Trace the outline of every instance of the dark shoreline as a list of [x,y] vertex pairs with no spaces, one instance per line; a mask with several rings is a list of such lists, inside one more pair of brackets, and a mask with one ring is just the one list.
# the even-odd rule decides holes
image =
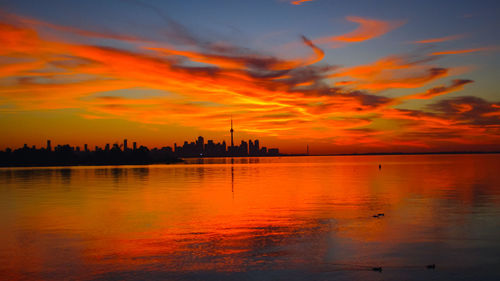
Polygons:
[[145,166],[149,165],[168,164],[175,164],[183,162],[182,158],[169,161],[153,162],[143,163],[145,162],[129,163],[82,163],[78,164],[78,163],[55,164],[31,164],[25,165],[21,164],[17,165],[10,165],[0,164],[0,168],[21,168],[26,167],[24,168],[35,167],[81,167],[104,166]]
[[274,156],[244,156],[222,157],[187,157],[172,159],[170,161],[140,162],[132,163],[134,162],[124,163],[84,163],[78,164],[74,163],[60,164],[40,164],[18,165],[10,165],[0,164],[0,168],[19,168],[42,167],[82,167],[105,166],[143,166],[167,164],[174,164],[183,163],[185,159],[203,159],[226,158],[241,158],[272,157],[305,157],[309,156],[314,157],[337,156],[378,156],[401,155],[455,155],[478,154],[500,154],[500,151],[482,152],[473,151],[471,152],[443,152],[399,153],[374,153],[352,154],[321,154],[317,155],[295,154],[282,154]]
[[335,154],[316,154],[312,155],[302,154],[284,154],[278,156],[373,156],[396,155],[452,155],[475,154],[500,154],[500,151],[489,151],[485,152],[481,151],[453,151],[451,152],[400,152],[378,153],[357,153]]

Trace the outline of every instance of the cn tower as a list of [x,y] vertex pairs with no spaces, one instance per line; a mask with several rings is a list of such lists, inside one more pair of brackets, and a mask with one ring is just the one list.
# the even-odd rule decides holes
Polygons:
[[231,147],[234,147],[233,136],[233,132],[234,132],[233,128],[233,124],[232,117],[231,118],[231,127],[230,131],[231,135]]

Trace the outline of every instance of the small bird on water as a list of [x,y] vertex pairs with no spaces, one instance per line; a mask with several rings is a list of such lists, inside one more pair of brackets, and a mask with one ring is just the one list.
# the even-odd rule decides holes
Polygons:
[[435,267],[435,264],[429,264],[431,265],[427,265],[426,268],[429,269],[435,269],[436,265]]

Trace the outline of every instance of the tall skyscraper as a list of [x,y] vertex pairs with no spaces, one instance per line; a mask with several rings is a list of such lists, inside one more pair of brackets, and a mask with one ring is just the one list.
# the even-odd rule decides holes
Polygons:
[[123,145],[123,149],[125,152],[128,148],[128,143],[127,139],[124,139]]
[[51,141],[49,140],[47,140],[47,149],[46,147],[47,151],[52,151],[51,145]]
[[201,136],[199,136],[196,142],[196,151],[198,154],[202,154],[204,151],[204,138]]
[[254,155],[255,153],[254,148],[254,144],[252,140],[249,140],[248,145],[248,154],[250,155]]
[[248,143],[242,140],[238,150],[238,154],[242,156],[247,156],[248,154]]
[[231,127],[230,131],[231,135],[231,148],[235,147],[234,146],[233,135],[234,130],[233,129],[233,125],[232,116],[231,118]]

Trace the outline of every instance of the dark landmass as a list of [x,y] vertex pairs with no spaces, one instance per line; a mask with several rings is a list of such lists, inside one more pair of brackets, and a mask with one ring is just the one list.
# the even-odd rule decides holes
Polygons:
[[[197,141],[189,142],[185,141],[182,147],[174,143],[174,148],[167,146],[160,149],[156,148],[150,149],[144,146],[137,147],[135,141],[130,149],[126,139],[120,144],[116,143],[111,146],[107,143],[104,148],[96,146],[91,152],[86,144],[82,151],[79,146],[74,147],[69,145],[57,145],[53,150],[49,139],[45,148],[28,147],[26,144],[21,148],[13,150],[8,148],[4,151],[0,151],[0,167],[59,166],[88,166],[111,165],[139,165],[181,163],[181,158],[242,157],[284,156],[289,157],[311,156],[307,154],[280,154],[278,148],[272,148],[260,147],[259,140],[246,142],[242,140],[240,145],[226,146],[226,142],[215,143],[211,140],[205,143],[203,137],[198,137]],[[405,155],[427,155],[450,154],[496,154],[500,151],[446,151],[444,152],[401,152],[367,153],[324,154],[315,156],[350,156]]]
[[133,150],[132,149],[122,150],[118,148],[113,148],[108,150],[84,151],[79,151],[68,145],[58,146],[55,150],[24,148],[13,150],[0,151],[0,167],[18,167],[41,166],[67,166],[122,165],[137,165],[177,163],[183,161],[166,151],[156,149],[150,150],[144,147]]
[[181,158],[229,157],[268,156],[280,156],[279,149],[275,148],[260,147],[260,140],[241,141],[240,145],[234,145],[234,135],[233,122],[231,118],[230,134],[231,133],[230,145],[226,145],[225,141],[216,143],[212,140],[205,142],[203,137],[199,136],[197,140],[191,142],[185,141],[181,147],[174,143],[174,148],[167,146],[160,149],[156,148],[150,149],[144,146],[137,147],[137,143],[133,142],[132,148],[129,148],[127,138],[121,144],[115,143],[111,147],[109,143],[103,148],[96,146],[92,152],[86,143],[81,151],[79,146],[73,147],[68,144],[55,146],[52,150],[51,140],[47,140],[47,144],[45,148],[38,149],[34,146],[30,147],[26,144],[21,148],[13,150],[8,148],[4,151],[0,151],[0,167],[54,166],[102,165],[135,165],[164,164],[182,162]]
[[226,146],[226,142],[219,143],[215,143],[211,140],[205,143],[204,138],[200,136],[196,141],[190,142],[185,141],[181,147],[174,143],[174,148],[167,146],[160,149],[156,148],[150,149],[144,146],[138,147],[135,141],[130,149],[126,138],[121,145],[117,143],[111,145],[107,144],[102,148],[97,146],[91,151],[86,143],[82,149],[77,146],[72,146],[68,144],[62,145],[58,145],[53,148],[49,139],[45,148],[29,147],[26,143],[23,147],[13,150],[8,148],[4,151],[0,151],[0,167],[19,167],[42,166],[85,166],[108,165],[135,165],[166,164],[182,162],[181,158],[231,157],[266,156],[277,156],[281,155],[278,148],[272,148],[260,147],[259,140],[245,142],[242,140],[240,145],[234,145],[231,141],[231,146]]
[[312,155],[304,154],[281,154],[281,156],[362,156],[393,155],[430,155],[453,154],[499,154],[500,151],[446,151],[442,152],[392,152],[370,153],[350,153],[328,154],[316,154]]

